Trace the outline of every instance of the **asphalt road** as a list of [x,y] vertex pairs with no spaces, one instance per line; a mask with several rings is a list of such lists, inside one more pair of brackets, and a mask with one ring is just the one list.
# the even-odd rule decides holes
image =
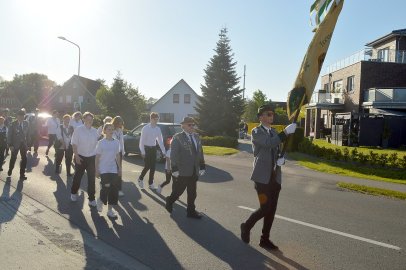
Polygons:
[[[257,224],[252,231],[251,243],[247,246],[239,239],[239,226],[257,206],[257,200],[252,181],[248,181],[253,160],[248,153],[241,153],[231,157],[206,157],[207,173],[198,183],[197,210],[205,214],[202,220],[187,219],[185,208],[186,196],[181,197],[170,216],[164,208],[164,197],[170,194],[171,186],[166,186],[160,195],[148,189],[140,190],[135,184],[142,167],[142,160],[135,155],[124,159],[124,194],[117,209],[120,217],[114,221],[107,218],[105,212],[101,215],[87,205],[87,195],[83,191],[78,202],[73,203],[69,200],[71,180],[66,178],[64,169],[59,176],[54,174],[53,160],[43,156],[44,148],[40,147],[40,156],[29,158],[28,178],[20,189],[24,195],[38,202],[69,220],[72,226],[91,235],[154,269],[363,269],[406,269],[406,202],[339,190],[334,184],[341,178],[308,170],[289,162],[283,168],[283,186],[280,196],[277,214],[270,237],[280,248],[280,252],[267,252],[258,246],[262,224]],[[155,179],[158,183],[164,180],[163,165],[159,164]],[[18,167],[10,182],[12,186],[18,186]],[[82,182],[82,188],[86,191],[86,177]],[[5,181],[6,169],[0,178]],[[49,155],[53,158],[53,149]]]

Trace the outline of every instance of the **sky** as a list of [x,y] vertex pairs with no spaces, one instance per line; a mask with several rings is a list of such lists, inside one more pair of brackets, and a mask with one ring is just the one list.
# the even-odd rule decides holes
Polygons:
[[[103,79],[110,85],[118,72],[145,96],[159,98],[182,78],[200,95],[200,85],[204,83],[204,70],[212,56],[222,28],[227,27],[237,73],[241,78],[239,85],[243,86],[243,71],[246,64],[246,97],[252,97],[252,93],[259,89],[274,101],[285,101],[298,73],[302,60],[313,35],[309,11],[314,0],[299,0],[287,1],[265,0],[93,0],[0,0],[0,77],[10,81],[15,74],[42,73],[61,85],[78,71],[78,49],[73,45],[56,37],[62,36],[78,44],[81,49],[80,75],[92,79]],[[405,14],[406,0],[367,1],[355,0],[345,0],[323,67],[322,74],[327,66],[364,48],[365,44],[398,29],[406,28]]]

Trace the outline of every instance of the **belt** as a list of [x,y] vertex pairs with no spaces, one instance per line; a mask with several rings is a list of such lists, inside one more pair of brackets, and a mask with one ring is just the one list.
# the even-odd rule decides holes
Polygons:
[[156,148],[156,144],[155,146],[146,146],[145,144],[144,148]]

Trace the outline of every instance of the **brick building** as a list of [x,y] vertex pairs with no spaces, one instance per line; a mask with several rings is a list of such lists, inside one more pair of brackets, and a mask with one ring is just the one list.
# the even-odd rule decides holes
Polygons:
[[406,29],[395,30],[386,35],[366,44],[366,48],[328,67],[326,71],[321,77],[321,89],[314,92],[310,102],[306,108],[306,113],[305,136],[313,136],[318,139],[329,132],[333,126],[335,115],[340,114],[347,113],[355,115],[376,114],[385,115],[401,115],[406,113]]

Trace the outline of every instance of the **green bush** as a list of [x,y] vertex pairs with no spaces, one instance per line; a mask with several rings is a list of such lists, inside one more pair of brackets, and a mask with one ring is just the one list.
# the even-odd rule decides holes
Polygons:
[[203,145],[208,146],[217,146],[233,148],[237,148],[238,144],[238,139],[236,138],[231,137],[227,136],[215,136],[211,137],[207,136],[205,136],[201,138],[202,142]]
[[397,167],[398,163],[398,155],[397,153],[393,153],[389,156],[388,161],[392,167]]

